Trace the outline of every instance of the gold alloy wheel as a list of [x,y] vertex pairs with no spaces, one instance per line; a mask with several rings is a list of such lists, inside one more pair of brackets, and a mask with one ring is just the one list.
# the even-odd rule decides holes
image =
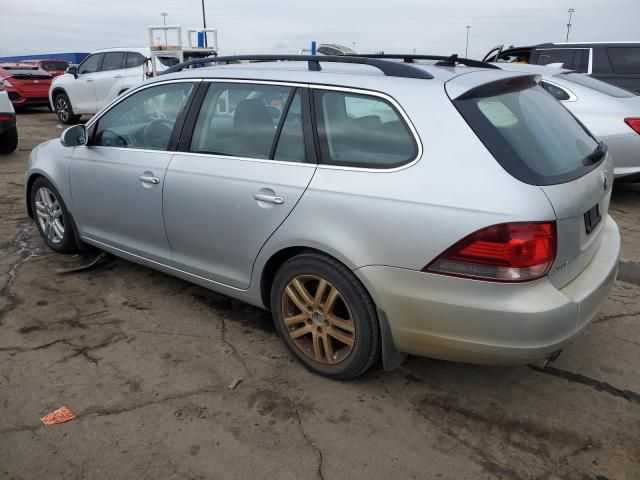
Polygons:
[[323,278],[315,275],[300,275],[291,280],[285,289],[282,296],[282,311],[284,319],[284,326],[297,348],[314,361],[326,364],[337,364],[346,359],[353,349],[355,342],[355,324],[348,305],[336,287]]

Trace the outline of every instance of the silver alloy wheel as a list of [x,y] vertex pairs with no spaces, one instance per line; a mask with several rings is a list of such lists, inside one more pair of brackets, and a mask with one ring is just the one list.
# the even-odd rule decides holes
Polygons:
[[56,99],[55,105],[56,107],[56,112],[59,117],[61,121],[66,122],[68,121],[70,116],[68,103],[63,95],[59,95]]
[[56,244],[63,242],[65,230],[63,213],[61,205],[52,192],[47,187],[42,187],[36,192],[35,203],[37,219],[42,231],[50,242]]

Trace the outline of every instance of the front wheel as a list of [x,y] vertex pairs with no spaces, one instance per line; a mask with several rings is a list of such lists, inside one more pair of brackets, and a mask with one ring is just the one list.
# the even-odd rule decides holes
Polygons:
[[336,380],[352,379],[365,373],[379,357],[380,347],[380,332],[375,308],[370,297],[362,285],[349,269],[330,257],[313,253],[307,253],[296,256],[285,263],[276,274],[271,291],[271,307],[277,331],[292,354],[310,370]]
[[31,188],[30,200],[31,204],[31,209],[35,217],[36,224],[39,231],[46,244],[55,251],[61,253],[72,253],[78,250],[75,240],[75,236],[74,225],[70,215],[59,193],[51,183],[46,179],[41,177],[35,180]]
[[65,93],[60,93],[55,96],[54,103],[55,111],[59,119],[63,124],[68,125],[72,125],[77,124],[81,116],[74,114],[72,106],[70,101],[68,97]]

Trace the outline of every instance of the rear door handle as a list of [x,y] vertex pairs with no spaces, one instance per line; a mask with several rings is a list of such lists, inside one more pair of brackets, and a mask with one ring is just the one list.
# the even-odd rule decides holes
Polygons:
[[278,196],[259,193],[254,193],[253,198],[258,201],[269,203],[278,204],[282,204],[284,203],[284,199],[282,197]]
[[89,78],[85,80],[87,81],[85,82],[93,82],[94,80],[95,79]]
[[151,185],[156,185],[160,183],[160,179],[156,177],[145,175],[141,175],[140,177],[139,175],[139,180],[144,183],[153,184]]
[[113,78],[119,79],[122,78],[122,75],[115,75]]

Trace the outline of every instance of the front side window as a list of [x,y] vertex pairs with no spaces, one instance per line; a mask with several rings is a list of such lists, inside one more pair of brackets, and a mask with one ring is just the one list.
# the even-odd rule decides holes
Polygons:
[[114,70],[121,69],[123,61],[124,53],[120,52],[109,52],[105,54],[105,56],[102,65],[101,70],[104,71]]
[[640,74],[640,47],[612,47],[606,49],[614,72],[620,74]]
[[540,65],[557,64],[561,64],[565,68],[572,68],[576,51],[576,49],[541,49],[536,63]]
[[100,67],[104,54],[100,53],[102,54],[97,54],[91,55],[79,66],[78,71],[79,74],[85,74],[97,72]]
[[567,109],[549,95],[532,79],[526,83],[518,79],[520,83],[503,87],[501,92],[497,87],[482,93],[453,101],[455,105],[476,134],[506,171],[523,182],[535,185],[549,185],[563,183],[580,177],[593,169],[598,164],[588,159],[599,144],[570,113]]
[[367,168],[393,168],[407,163],[415,159],[418,149],[415,140],[408,127],[394,107],[383,98],[373,96],[334,91],[315,91],[316,115],[323,163],[343,166]]
[[544,89],[558,100],[561,101],[565,101],[570,99],[570,96],[564,89],[543,81],[541,84]]
[[[190,148],[191,152],[261,159],[269,159],[280,122],[283,118],[284,110],[293,89],[287,86],[229,83],[211,83],[204,100],[195,126]],[[292,119],[286,134],[288,140],[290,134],[295,128]]]
[[174,126],[178,116],[185,106],[193,87],[192,83],[174,83],[146,88],[131,95],[113,107],[99,119],[93,135],[92,145],[112,147],[166,150],[168,146]]

